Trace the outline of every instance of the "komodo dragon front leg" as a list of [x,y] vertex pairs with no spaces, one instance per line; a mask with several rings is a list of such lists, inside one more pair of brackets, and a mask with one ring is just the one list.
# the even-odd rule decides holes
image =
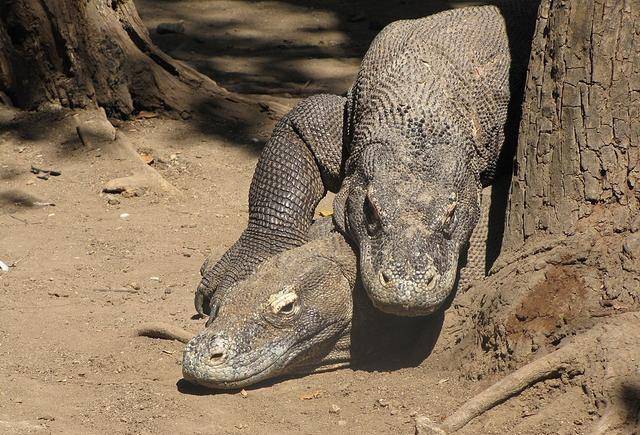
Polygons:
[[195,294],[195,307],[199,314],[209,314],[212,294],[223,291],[245,277],[266,259],[278,253],[303,244],[307,239],[307,234],[316,206],[328,190],[336,191],[341,183],[343,168],[344,125],[346,98],[332,95],[317,95],[301,101],[277,124],[260,157],[251,183],[249,195],[249,219],[247,227],[238,240],[214,265],[210,258],[205,261],[201,269],[202,278]]

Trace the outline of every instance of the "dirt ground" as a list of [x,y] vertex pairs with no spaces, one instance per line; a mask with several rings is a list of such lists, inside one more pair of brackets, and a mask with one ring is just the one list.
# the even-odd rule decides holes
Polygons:
[[[414,433],[414,416],[424,414],[439,420],[500,376],[489,375],[479,380],[448,369],[436,353],[419,366],[388,372],[347,369],[280,381],[245,392],[220,393],[193,388],[181,380],[182,344],[134,336],[135,327],[147,321],[166,321],[197,332],[205,320],[194,318],[193,292],[199,280],[199,268],[207,255],[219,256],[237,239],[247,220],[247,192],[259,151],[270,130],[270,121],[247,127],[246,131],[213,132],[202,120],[174,120],[145,115],[117,126],[138,149],[147,149],[154,159],[153,166],[183,194],[179,198],[149,192],[133,197],[100,193],[105,181],[135,172],[131,162],[114,159],[108,150],[81,146],[66,112],[43,115],[20,114],[5,108],[0,110],[0,260],[12,267],[0,276],[0,433]],[[298,97],[319,92],[345,92],[370,41],[384,24],[395,19],[426,14],[451,6],[446,2],[401,1],[367,6],[366,1],[342,2],[164,1],[141,0],[135,1],[156,42],[171,55],[192,64],[231,90],[248,94],[275,94],[292,106]],[[484,427],[472,426],[469,433],[498,433],[531,415],[520,404],[501,405],[503,415]],[[185,20],[185,35],[156,35],[157,23]],[[566,419],[566,433],[581,433],[582,422],[563,414],[555,419]],[[30,171],[32,166],[62,172],[43,181]],[[525,393],[534,401],[555,387],[542,385]]]

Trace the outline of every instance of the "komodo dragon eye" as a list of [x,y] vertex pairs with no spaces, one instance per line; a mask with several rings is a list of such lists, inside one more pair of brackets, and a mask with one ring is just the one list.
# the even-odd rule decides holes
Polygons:
[[372,237],[378,234],[382,228],[382,224],[378,208],[370,198],[367,194],[364,201],[363,210],[367,232]]
[[269,315],[284,317],[292,317],[300,311],[299,297],[294,290],[287,286],[277,293],[274,294],[269,297],[268,306]]

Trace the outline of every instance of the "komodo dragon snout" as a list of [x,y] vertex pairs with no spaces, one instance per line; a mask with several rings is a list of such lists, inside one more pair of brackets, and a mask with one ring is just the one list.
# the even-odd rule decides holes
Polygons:
[[[353,306],[352,293],[356,278],[356,259],[352,250],[341,235],[334,234],[323,239],[311,242],[299,248],[285,252],[267,261],[245,280],[238,283],[217,301],[217,313],[204,330],[190,341],[183,352],[183,376],[189,381],[214,388],[229,389],[241,387],[283,374],[305,373],[321,365],[339,365],[349,362],[348,343]],[[340,340],[347,340],[343,346]]]

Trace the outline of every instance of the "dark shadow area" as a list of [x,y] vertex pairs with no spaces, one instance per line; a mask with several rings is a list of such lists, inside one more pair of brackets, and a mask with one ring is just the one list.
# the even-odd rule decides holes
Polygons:
[[[229,1],[207,2],[179,2],[151,0],[136,0],[137,7],[150,32],[153,41],[166,53],[177,59],[188,63],[229,90],[245,95],[259,103],[261,94],[281,98],[284,105],[293,106],[292,98],[300,98],[319,93],[345,94],[354,79],[361,59],[373,39],[385,25],[396,20],[423,17],[454,7],[451,1],[445,0],[420,1],[416,0],[376,1],[302,1],[258,2]],[[195,104],[193,122],[202,133],[218,138],[249,146],[252,151],[259,152],[278,118],[266,106],[262,112],[246,110],[230,114],[229,105],[231,97],[224,101],[204,99]],[[176,22],[183,19],[186,29],[184,33],[159,34],[155,28],[159,22]]]
[[0,180],[7,181],[9,181],[18,177],[22,174],[26,172],[26,171],[19,168],[15,166],[8,166],[8,164],[6,168],[2,167],[0,167]]
[[501,8],[506,22],[512,61],[510,76],[511,99],[508,111],[507,125],[505,127],[505,141],[499,157],[495,179],[492,185],[488,236],[486,254],[486,272],[487,274],[501,252],[504,233],[506,225],[506,214],[517,147],[520,122],[522,117],[522,107],[525,91],[525,84],[537,12],[541,0],[533,0],[526,2],[511,2],[515,5],[515,11],[505,7]]
[[[186,25],[185,34],[160,34],[150,25],[151,38],[161,49],[177,59],[184,60],[228,89],[236,92],[254,94],[281,94],[297,96],[311,95],[321,92],[344,93],[353,77],[354,69],[375,36],[385,25],[396,20],[422,17],[453,7],[452,2],[445,0],[420,1],[416,0],[376,1],[311,1],[289,0],[277,2],[252,2],[251,7],[245,2],[185,3],[179,7],[167,1],[137,0],[142,18],[147,22],[157,19],[171,21],[184,20]],[[321,59],[352,59],[352,69],[337,67],[338,71],[325,71],[336,64],[321,65]],[[314,71],[313,65],[320,66],[321,72]]]
[[[20,141],[46,141],[54,150],[58,157],[63,158],[70,157],[74,151],[83,148],[75,129],[75,123],[72,110],[59,108],[61,109],[44,109],[40,111],[7,111],[0,116],[0,137],[7,132]],[[25,167],[25,170],[17,169],[12,172],[14,178],[29,169]],[[9,179],[10,173],[0,170],[0,179]]]
[[13,189],[11,190],[0,191],[0,206],[3,207],[10,206],[15,208],[32,207],[37,206],[38,199],[33,196],[18,190]]
[[241,391],[240,389],[232,389],[228,390],[218,389],[213,389],[191,383],[183,378],[176,382],[176,387],[179,392],[185,394],[198,396],[202,396],[224,394],[234,395]]
[[629,428],[640,429],[640,382],[633,383],[629,382],[621,385],[620,397],[625,408],[626,422]]
[[351,347],[352,367],[367,371],[389,371],[409,367],[415,367],[421,364],[431,353],[439,337],[444,320],[445,306],[431,316],[409,317],[396,316],[384,313],[376,309],[367,295],[362,285],[358,284],[354,293],[354,309],[351,330]]
[[39,140],[50,137],[52,124],[59,122],[69,115],[68,111],[62,109],[57,111],[23,112],[15,112],[15,116],[9,119],[0,119],[0,135],[6,132],[11,132],[17,135],[21,139],[27,141],[32,141]]

